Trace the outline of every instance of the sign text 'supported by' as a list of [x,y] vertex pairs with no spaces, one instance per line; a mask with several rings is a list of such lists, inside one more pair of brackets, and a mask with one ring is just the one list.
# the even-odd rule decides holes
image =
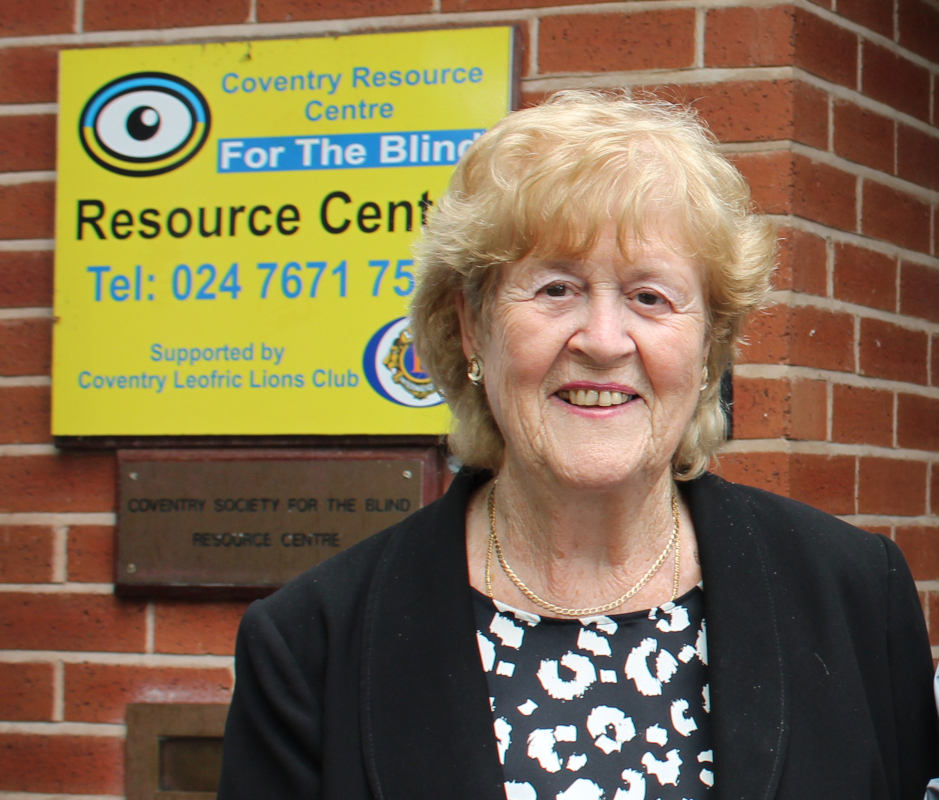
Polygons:
[[412,246],[461,155],[510,108],[513,29],[496,27],[299,40],[65,51],[61,55],[56,241],[56,316],[53,379],[53,432],[58,435],[288,434],[438,434],[447,428],[447,412],[412,346],[405,309],[415,286]]

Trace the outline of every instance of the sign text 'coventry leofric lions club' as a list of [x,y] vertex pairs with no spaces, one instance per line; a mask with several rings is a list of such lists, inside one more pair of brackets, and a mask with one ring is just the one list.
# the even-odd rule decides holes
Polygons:
[[447,412],[414,351],[405,312],[415,284],[412,245],[466,148],[511,108],[513,29],[492,27],[295,40],[64,51],[61,55],[56,236],[56,315],[53,378],[53,432],[58,435],[318,434],[437,434],[447,429]]

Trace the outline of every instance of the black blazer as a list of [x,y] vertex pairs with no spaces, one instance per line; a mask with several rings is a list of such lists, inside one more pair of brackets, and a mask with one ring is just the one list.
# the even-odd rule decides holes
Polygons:
[[[681,486],[695,524],[704,579],[716,799],[859,800],[870,798],[921,800],[929,777],[939,776],[939,752],[929,644],[914,584],[899,549],[886,537],[870,535],[803,504],[707,475]],[[219,800],[505,800],[486,683],[477,647],[465,552],[464,512],[475,478],[461,474],[443,499],[306,573],[247,611],[239,632],[236,654],[237,682],[226,731],[224,763]]]

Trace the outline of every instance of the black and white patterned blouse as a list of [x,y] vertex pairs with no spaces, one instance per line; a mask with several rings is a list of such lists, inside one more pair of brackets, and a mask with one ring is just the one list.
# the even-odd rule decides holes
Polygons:
[[703,612],[703,591],[699,585],[675,601],[646,611],[573,619],[543,617],[513,608],[473,591],[479,651],[487,676],[499,757],[503,765],[507,800],[706,800],[713,784],[712,757],[708,720],[709,709],[706,634]]

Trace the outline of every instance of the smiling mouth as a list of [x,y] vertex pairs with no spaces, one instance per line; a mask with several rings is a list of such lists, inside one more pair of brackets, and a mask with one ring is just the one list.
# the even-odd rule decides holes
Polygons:
[[571,405],[593,407],[606,407],[622,405],[637,397],[637,395],[623,393],[616,391],[579,390],[565,390],[557,392],[558,397]]

